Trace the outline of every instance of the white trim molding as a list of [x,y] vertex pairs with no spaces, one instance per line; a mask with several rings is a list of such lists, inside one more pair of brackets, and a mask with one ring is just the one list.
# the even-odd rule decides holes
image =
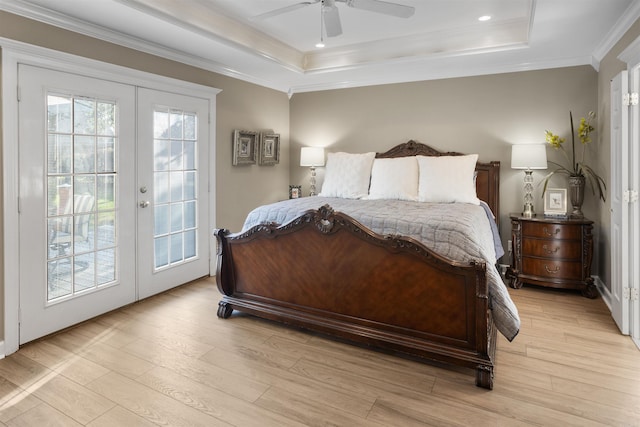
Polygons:
[[617,58],[622,61],[626,63],[628,68],[635,66],[636,64],[640,64],[640,36],[632,42],[619,54]]
[[624,35],[640,17],[640,0],[634,0],[604,39],[594,51],[593,55],[598,64],[604,57]]
[[609,311],[611,311],[611,295],[610,291],[606,286],[599,276],[591,276],[594,280],[596,286],[606,306],[608,307]]

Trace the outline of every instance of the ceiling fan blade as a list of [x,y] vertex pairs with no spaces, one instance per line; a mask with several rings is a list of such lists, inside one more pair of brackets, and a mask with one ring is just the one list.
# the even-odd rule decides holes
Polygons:
[[379,0],[337,0],[345,3],[349,7],[384,14],[390,15],[403,18],[408,18],[413,15],[415,11],[414,7],[402,5],[400,4],[387,2]]
[[338,8],[334,5],[332,6],[324,6],[322,11],[323,15],[325,29],[327,37],[333,37],[338,36],[342,34],[342,28]]
[[302,2],[295,4],[276,9],[265,13],[254,16],[249,18],[249,20],[254,21],[259,21],[273,17],[282,14],[286,13],[318,3],[321,0],[310,1]]

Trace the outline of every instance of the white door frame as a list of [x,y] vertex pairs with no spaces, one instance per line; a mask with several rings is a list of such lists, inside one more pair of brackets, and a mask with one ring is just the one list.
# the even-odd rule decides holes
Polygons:
[[[640,138],[640,115],[637,107],[630,109],[629,126],[629,137],[630,157],[632,164],[629,169],[628,189],[638,194],[640,190],[640,173],[638,169],[640,165],[640,151],[638,145]],[[627,64],[629,83],[629,90],[636,93],[640,92],[640,36],[634,41],[617,57]],[[629,260],[637,260],[640,253],[640,204],[637,200],[629,203],[629,225],[630,231],[628,248],[629,252]],[[640,348],[640,298],[632,298],[629,304],[629,332],[636,345]],[[640,267],[637,262],[630,261],[629,270],[629,288],[632,293],[640,293]]]
[[[0,342],[0,358],[17,351],[19,347],[19,236],[19,213],[18,126],[18,64],[21,63],[113,81],[207,99],[210,107],[209,128],[210,140],[209,161],[211,166],[208,179],[210,191],[210,214],[209,223],[211,228],[215,227],[215,174],[216,96],[221,90],[211,87],[178,80],[39,47],[3,38],[0,38],[0,46],[2,50],[2,85],[3,137],[2,141],[3,163],[3,184],[4,198],[3,202],[4,236],[3,242],[4,286],[4,342]],[[214,237],[210,234],[209,246],[210,256],[210,272],[215,272],[215,262],[211,253],[215,248]]]
[[[639,262],[634,262],[640,254],[640,212],[638,200],[629,204],[629,225],[630,229],[629,242],[629,256],[630,264],[629,277],[630,295],[632,295],[640,293],[640,271]],[[639,149],[640,133],[640,109],[636,105],[629,109],[630,113],[629,123],[630,127],[629,142],[629,155],[630,159],[629,176],[629,189],[633,191],[637,194],[640,190],[640,177],[639,173],[640,161]],[[629,309],[629,334],[640,349],[640,309],[639,298],[630,298]],[[630,91],[634,93],[640,92],[640,62],[637,62],[629,73]]]
[[610,256],[611,260],[610,307],[613,318],[622,334],[629,335],[629,295],[623,291],[629,280],[629,263],[630,255],[628,250],[629,244],[629,205],[624,200],[624,191],[628,189],[629,173],[629,108],[624,106],[623,98],[629,91],[629,79],[627,71],[623,71],[612,79],[610,87],[611,95],[610,125],[611,131],[611,177],[609,186],[611,211],[610,238],[611,247]]

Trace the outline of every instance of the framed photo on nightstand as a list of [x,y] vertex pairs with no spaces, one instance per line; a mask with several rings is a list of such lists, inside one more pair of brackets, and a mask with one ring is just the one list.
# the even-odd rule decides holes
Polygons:
[[289,198],[292,199],[296,199],[302,197],[302,193],[301,186],[299,185],[289,185]]
[[544,199],[544,215],[549,216],[566,216],[567,212],[567,190],[563,188],[547,188]]

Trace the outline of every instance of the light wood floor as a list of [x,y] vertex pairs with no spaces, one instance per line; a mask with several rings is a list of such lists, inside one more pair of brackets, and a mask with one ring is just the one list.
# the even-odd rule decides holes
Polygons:
[[216,317],[218,295],[213,279],[198,281],[109,314],[25,346],[16,353],[0,361],[0,424],[12,426],[150,426],[154,425],[189,426],[453,426],[640,426],[640,352],[628,338],[620,335],[601,299],[589,300],[577,294],[525,287],[511,292],[522,316],[522,331],[512,344],[499,337],[494,391],[476,388],[472,371],[439,367],[398,358],[337,342],[244,315],[235,315],[225,321]]

